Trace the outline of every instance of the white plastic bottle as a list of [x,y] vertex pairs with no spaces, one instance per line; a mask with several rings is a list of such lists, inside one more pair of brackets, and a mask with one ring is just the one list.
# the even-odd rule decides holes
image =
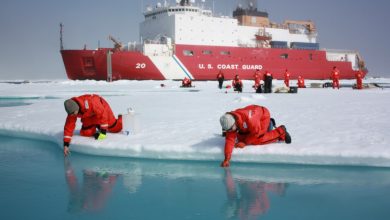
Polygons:
[[135,113],[134,109],[130,107],[130,108],[127,109],[127,113],[122,115],[122,119],[123,127],[122,132],[126,135],[132,134],[136,134],[136,126]]

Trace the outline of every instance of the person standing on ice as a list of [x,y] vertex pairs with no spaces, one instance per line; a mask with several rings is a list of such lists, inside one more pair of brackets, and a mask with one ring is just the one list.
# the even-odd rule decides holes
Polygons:
[[117,119],[116,119],[108,103],[101,96],[94,94],[86,94],[81,96],[72,98],[65,101],[64,104],[65,109],[68,115],[67,116],[64,127],[64,135],[63,139],[64,147],[64,156],[66,156],[70,153],[69,146],[75,129],[77,118],[81,118],[82,126],[80,133],[81,136],[91,137],[94,136],[96,140],[102,140],[106,138],[107,131],[113,133],[119,133],[122,129],[122,117],[120,114]]
[[255,81],[260,80],[261,80],[261,74],[259,69],[256,69],[256,70],[253,76]]
[[256,93],[263,93],[262,86],[263,86],[262,84],[262,80],[258,77],[259,78],[255,78],[255,84],[253,85],[253,89],[254,88]]
[[356,74],[355,76],[356,78],[356,89],[363,89],[363,73],[360,69]]
[[218,73],[216,78],[217,78],[219,84],[218,88],[219,86],[219,89],[222,89],[224,80],[224,75],[222,71],[220,69],[219,73]]
[[273,78],[272,74],[268,71],[266,71],[266,73],[264,75],[264,93],[272,93],[272,82]]
[[304,78],[300,76],[298,76],[297,84],[298,88],[306,88]]
[[233,80],[232,83],[232,85],[234,89],[234,91],[237,91],[238,93],[242,93],[243,85],[243,84],[238,74],[237,74]]
[[286,69],[284,75],[284,82],[287,87],[291,87],[289,85],[290,75],[290,71],[289,73],[288,69]]
[[260,93],[264,92],[262,90],[261,75],[259,70],[257,69],[254,75],[254,79],[255,83],[253,87],[255,89],[256,93]]
[[334,66],[332,71],[331,74],[332,84],[333,89],[335,89],[337,87],[338,90],[340,87],[339,83],[340,73],[336,66]]
[[266,107],[255,105],[249,105],[249,106],[226,113],[220,117],[220,123],[225,136],[225,145],[224,150],[225,158],[221,165],[223,167],[229,167],[233,148],[243,148],[248,145],[262,145],[282,141],[289,144],[291,143],[291,137],[284,125],[282,125],[274,129],[275,124],[273,119],[271,120],[269,111]]

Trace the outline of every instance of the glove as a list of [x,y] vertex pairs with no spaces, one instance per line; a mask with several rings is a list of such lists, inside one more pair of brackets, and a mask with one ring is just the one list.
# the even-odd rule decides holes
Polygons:
[[106,134],[105,134],[101,132],[97,132],[96,134],[95,132],[94,138],[95,136],[95,140],[104,140],[106,138]]
[[239,142],[235,144],[235,148],[243,148],[247,145],[246,144],[242,142]]
[[229,160],[226,160],[226,159],[221,163],[221,167],[229,167],[230,165],[230,164]]

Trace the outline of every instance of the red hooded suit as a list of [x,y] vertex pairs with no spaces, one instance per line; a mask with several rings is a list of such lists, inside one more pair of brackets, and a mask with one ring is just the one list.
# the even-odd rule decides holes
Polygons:
[[79,105],[79,111],[78,115],[69,115],[67,116],[64,128],[64,142],[70,143],[76,124],[77,118],[81,118],[82,126],[80,131],[80,135],[85,136],[92,136],[96,133],[96,129],[99,128],[114,133],[120,132],[122,129],[122,121],[116,119],[109,105],[103,98],[98,95],[92,94],[89,94],[71,98]]
[[360,71],[356,73],[356,89],[363,89],[363,74],[361,70]]
[[284,82],[287,87],[289,87],[290,73],[290,71],[289,73],[287,69],[284,74]]
[[339,77],[340,73],[339,71],[335,66],[333,70],[332,69],[331,78],[333,82],[332,83],[333,90],[334,89],[337,87],[338,90],[340,88],[339,81],[340,75]]
[[270,143],[275,142],[280,140],[285,141],[285,130],[281,128],[281,126],[273,130],[268,131],[270,124],[270,114],[267,108],[260,106],[255,105],[251,105],[244,108],[238,109],[228,113],[234,116],[238,130],[238,131],[226,131],[225,148],[225,160],[230,160],[233,149],[237,138],[238,142],[242,142],[248,145],[261,145]]

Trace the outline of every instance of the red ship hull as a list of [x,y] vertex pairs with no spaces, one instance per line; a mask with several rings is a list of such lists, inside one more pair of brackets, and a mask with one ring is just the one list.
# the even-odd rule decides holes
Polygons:
[[[108,51],[112,51],[111,57],[111,62],[112,80],[128,79],[129,80],[150,80],[181,79],[187,76],[196,80],[215,80],[217,74],[221,69],[227,79],[231,79],[238,73],[242,79],[253,79],[254,72],[258,69],[262,72],[269,71],[272,73],[275,79],[283,79],[284,70],[288,69],[291,74],[291,79],[296,79],[299,75],[307,79],[321,80],[330,78],[330,74],[334,65],[340,70],[340,79],[354,79],[358,70],[352,68],[352,63],[347,61],[328,61],[326,57],[326,51],[318,50],[308,50],[264,48],[221,47],[213,46],[176,45],[174,58],[182,72],[174,77],[168,77],[164,71],[164,67],[159,67],[153,61],[153,56],[146,56],[138,51],[117,51],[113,49],[83,50],[62,50],[61,52],[68,78],[74,80],[83,80],[87,79],[98,80],[107,80],[109,70],[107,58]],[[367,69],[361,67],[365,76],[367,73]]]
[[[107,53],[112,49],[101,49],[97,50],[62,50],[61,52],[67,75],[70,80],[84,80],[88,79],[95,80],[107,80],[108,69],[107,62]],[[134,80],[163,80],[165,79],[147,56],[142,55],[142,53],[135,51],[116,51],[111,54],[112,72],[112,79],[115,80],[125,79]],[[148,68],[141,68],[140,64],[146,64]]]

